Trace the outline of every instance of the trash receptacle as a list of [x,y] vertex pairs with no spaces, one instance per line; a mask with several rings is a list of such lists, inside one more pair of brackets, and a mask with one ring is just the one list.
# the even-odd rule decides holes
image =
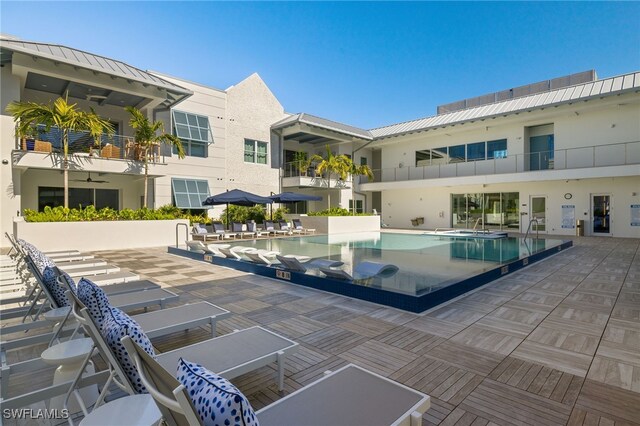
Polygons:
[[577,220],[576,223],[576,236],[584,236],[584,232],[585,222],[584,220]]

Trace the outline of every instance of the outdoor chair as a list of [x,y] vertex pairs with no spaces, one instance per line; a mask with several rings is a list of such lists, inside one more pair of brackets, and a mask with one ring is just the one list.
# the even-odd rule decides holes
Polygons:
[[331,268],[342,266],[344,263],[341,261],[336,261],[328,259],[316,259],[306,262],[302,262],[296,257],[289,255],[286,256],[276,255],[276,259],[279,261],[281,266],[285,269],[296,272],[305,273],[308,269]]
[[[209,325],[211,329],[212,338],[216,336],[216,323],[230,316],[231,312],[204,301],[158,311],[139,314],[132,317],[139,326],[144,328],[148,338],[165,336],[169,334]],[[60,285],[67,288],[65,295],[71,302],[73,316],[83,328],[84,332],[100,347],[100,341],[96,336],[109,318],[106,312],[111,309],[110,301],[102,294],[100,288],[87,282],[81,282],[80,286],[76,292],[66,279],[60,279]],[[59,385],[56,389],[48,388],[37,391],[33,395],[45,395],[47,399],[51,396],[64,394],[67,390],[60,391]],[[29,371],[27,367],[34,368],[41,365],[43,361],[38,359],[22,362],[17,366],[20,371]],[[79,346],[77,339],[57,344],[61,348]],[[3,367],[3,384],[7,383],[9,374],[13,366]],[[107,389],[114,378],[116,369],[110,368],[111,374],[104,387]],[[73,393],[77,395],[75,383],[67,393],[67,398]],[[129,389],[125,386],[120,388],[130,393],[135,392],[129,382]],[[21,398],[28,401],[34,400],[35,396],[26,395]],[[108,360],[111,354],[103,352],[104,360]],[[126,374],[117,375],[126,382],[127,378]],[[65,351],[56,347],[57,352]],[[87,302],[87,306],[82,302],[80,298]],[[101,400],[105,395],[100,396],[98,406]],[[125,315],[122,311],[118,310],[121,315]],[[76,377],[76,385],[79,377]],[[87,352],[89,356],[92,351]]]
[[[424,413],[430,408],[430,397],[413,389],[352,364],[347,365],[334,372],[328,372],[320,379],[255,412],[246,398],[235,386],[196,361],[186,358],[180,358],[172,371],[168,371],[129,337],[124,336],[122,342],[140,375],[140,379],[156,402],[166,423],[177,426],[202,425],[204,418],[214,418],[222,423],[230,411],[241,415],[242,424],[259,424],[263,426],[298,425],[316,426],[325,425],[343,426],[354,425],[400,425],[421,426]],[[222,401],[223,410],[219,410],[215,400]]]
[[243,260],[241,254],[245,254],[248,252],[257,251],[257,249],[250,247],[241,246],[225,247],[220,246],[218,249],[220,253],[221,253],[227,258],[237,260]]
[[209,240],[214,239],[221,239],[221,234],[214,232],[209,232],[209,231],[204,224],[199,224],[195,223],[191,235],[193,240],[199,240],[205,242],[209,239]]
[[[4,336],[14,333],[45,328],[50,331],[30,336],[0,342],[0,356],[4,356],[7,351],[18,349],[37,344],[46,343],[51,345],[61,337],[74,334],[74,330],[64,329],[71,310],[69,299],[64,296],[66,290],[75,287],[73,279],[56,268],[47,266],[43,275],[38,275],[37,282],[46,298],[46,303],[51,309],[42,312],[42,320],[37,316],[31,321],[5,327],[2,330]],[[125,311],[130,311],[158,306],[163,310],[167,304],[178,300],[179,296],[172,292],[159,288],[156,284],[155,288],[106,295],[104,291],[99,287],[111,304]],[[3,311],[3,317],[15,317],[20,315],[9,315],[5,316]]]
[[247,227],[247,231],[252,232],[255,234],[256,238],[269,235],[269,232],[267,232],[262,230],[258,231],[257,226],[255,221],[247,221],[246,224]]
[[201,241],[185,241],[189,251],[197,253],[206,254],[216,254],[210,248]]
[[224,239],[237,238],[238,234],[233,232],[228,232],[225,228],[223,223],[219,222],[213,222],[213,228],[215,233],[218,234],[221,239]]
[[388,278],[394,275],[398,272],[399,268],[395,265],[378,263],[369,261],[364,261],[355,266],[353,272],[353,276],[349,275],[346,271],[337,269],[332,269],[324,267],[320,267],[319,270],[328,277],[335,279],[358,282],[372,279],[377,277]]
[[256,236],[256,232],[248,231],[249,230],[245,231],[243,229],[243,224],[239,222],[232,222],[232,232],[239,236],[241,238],[245,238],[246,235],[250,238],[255,238]]
[[292,220],[293,228],[294,232],[298,231],[298,232],[306,234],[315,233],[316,229],[312,228],[307,229],[303,227],[300,219],[294,219]]
[[255,263],[270,266],[274,263],[275,256],[281,253],[276,251],[260,250],[256,250],[254,251],[245,251],[244,254],[250,260]]
[[279,229],[275,229],[274,222],[270,221],[265,221],[264,223],[264,227],[265,231],[269,232],[269,234],[278,235],[284,235],[288,234],[288,231]]
[[283,220],[279,220],[278,223],[280,230],[288,232],[286,233],[288,234],[292,234],[293,232],[292,228],[289,225],[287,221]]

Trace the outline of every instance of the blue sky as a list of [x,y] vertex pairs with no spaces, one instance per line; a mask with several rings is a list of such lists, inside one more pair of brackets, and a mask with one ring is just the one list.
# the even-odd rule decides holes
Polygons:
[[223,89],[240,81],[254,72],[258,72],[288,112],[305,112],[364,128],[370,128],[433,115],[437,105],[585,70],[596,69],[600,78],[640,70],[640,2],[608,2],[400,3],[375,2],[333,3],[262,2],[255,3],[182,2],[19,2],[2,0],[0,4],[0,31],[26,39],[66,45],[121,60],[139,68],[154,70]]

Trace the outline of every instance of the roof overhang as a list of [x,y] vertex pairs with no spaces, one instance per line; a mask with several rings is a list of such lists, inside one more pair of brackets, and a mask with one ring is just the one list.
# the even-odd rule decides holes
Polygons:
[[26,88],[28,84],[37,84],[49,86],[55,86],[57,90],[43,90],[61,95],[68,90],[73,97],[81,97],[103,104],[109,103],[119,105],[129,102],[139,107],[169,107],[192,95],[193,92],[147,72],[118,61],[63,46],[6,39],[0,39],[0,58],[3,64],[12,63],[12,73],[21,77]]
[[292,115],[271,125],[272,130],[281,132],[285,141],[295,141],[299,143],[306,143],[314,145],[357,141],[362,142],[370,142],[372,138],[368,131],[301,113]]

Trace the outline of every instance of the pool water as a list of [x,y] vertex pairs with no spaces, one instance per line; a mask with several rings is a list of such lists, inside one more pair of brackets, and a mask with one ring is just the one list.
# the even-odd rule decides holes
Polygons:
[[[400,271],[390,278],[377,278],[366,281],[364,285],[390,292],[414,296],[423,296],[514,262],[556,247],[560,248],[564,241],[552,239],[528,239],[509,237],[497,239],[466,237],[453,238],[435,235],[394,233],[388,232],[360,233],[295,237],[237,241],[232,241],[232,245],[253,247],[288,254],[304,255],[316,258],[339,260],[345,263],[343,269],[353,276],[353,266],[363,261],[369,261],[397,265]],[[308,274],[322,275],[316,271],[310,270]],[[525,260],[519,267],[529,262]]]

